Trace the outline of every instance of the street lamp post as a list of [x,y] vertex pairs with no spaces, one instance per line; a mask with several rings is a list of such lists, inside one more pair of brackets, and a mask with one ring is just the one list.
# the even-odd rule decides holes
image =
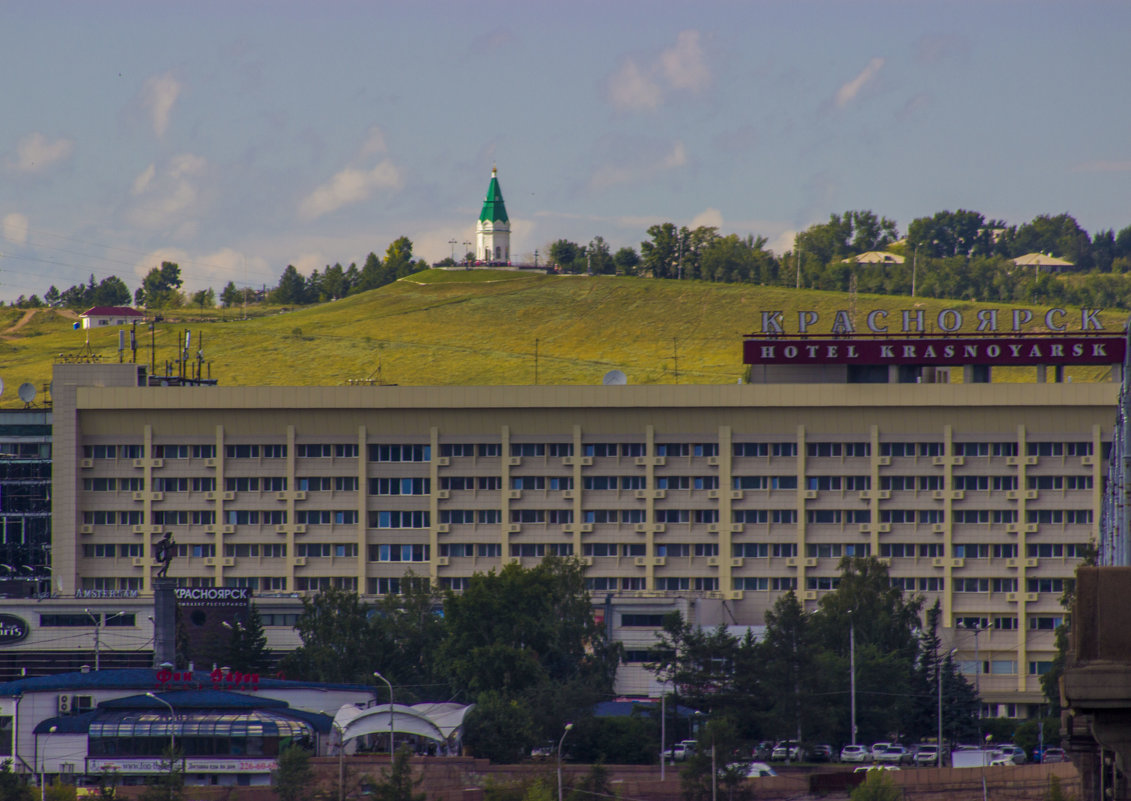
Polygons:
[[175,712],[173,706],[167,701],[150,692],[145,692],[146,696],[164,705],[169,709],[170,719],[170,760],[172,763],[175,750]]
[[565,724],[563,733],[559,741],[557,751],[557,779],[558,801],[563,801],[562,760],[562,747],[566,736],[574,725],[571,721]]
[[345,740],[344,736],[345,732],[341,725],[334,721],[332,726],[337,730],[339,738],[338,748],[339,752],[339,773],[338,777],[339,791],[338,795],[339,801],[344,801],[344,747]]
[[[46,756],[46,747],[43,754],[40,757],[40,773],[39,778],[41,801],[45,801],[46,797],[45,792],[46,787],[45,780],[45,776],[46,770],[45,766]],[[48,731],[48,735],[57,732],[57,726],[51,726]],[[36,736],[36,744],[38,748],[38,733]]]
[[389,724],[390,744],[390,758],[395,752],[395,724],[394,720],[395,716],[394,697],[392,685],[380,672],[374,670],[373,675],[377,678],[386,683],[389,691],[390,707],[390,720]]
[[100,629],[103,624],[112,620],[125,614],[125,611],[120,611],[104,618],[102,614],[95,614],[84,608],[84,612],[90,617],[94,624],[95,634],[94,640],[95,650],[95,663],[94,668],[96,672],[100,670]]
[[661,744],[660,754],[661,760],[661,781],[665,780],[666,756],[666,685],[661,685]]
[[[937,732],[937,757],[936,761],[937,767],[942,767],[943,737],[943,679],[942,668],[943,660],[940,658],[936,667],[937,671],[938,699],[937,715],[938,717],[937,723],[938,727]],[[952,658],[957,649],[952,648],[948,653],[946,658]]]
[[856,746],[857,742],[856,691],[855,652],[855,640],[853,610],[849,610],[849,629],[850,651],[850,710],[851,744]]

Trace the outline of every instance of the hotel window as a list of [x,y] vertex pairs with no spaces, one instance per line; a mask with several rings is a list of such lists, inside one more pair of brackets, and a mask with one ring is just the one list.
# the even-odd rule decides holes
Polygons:
[[922,558],[934,558],[943,556],[943,543],[931,543],[929,544],[920,544],[918,547],[918,556]]
[[797,457],[797,442],[784,442],[782,443],[773,443],[771,446],[771,455],[775,457]]
[[824,591],[835,590],[839,586],[840,578],[828,576],[829,577],[807,577],[806,582],[806,590]]
[[230,459],[251,458],[259,458],[259,446],[250,444],[240,445],[233,444],[225,446],[225,457]]
[[582,555],[592,557],[617,557],[618,545],[614,543],[584,543]]
[[681,523],[689,523],[691,519],[691,514],[690,510],[682,509],[661,509],[656,511],[656,518],[657,522],[674,524]]
[[[377,495],[425,495],[430,494],[431,490],[430,478],[419,477],[421,478],[370,478],[369,487],[370,494]],[[324,489],[330,489],[327,485]]]
[[843,477],[843,486],[846,491],[863,491],[871,489],[871,476],[847,476]]
[[512,443],[510,447],[510,453],[512,457],[524,457],[528,458],[537,457],[544,457],[546,453],[546,448],[545,444],[533,443]]
[[583,456],[605,458],[618,456],[619,449],[617,443],[592,443],[583,445]]
[[83,447],[83,458],[90,459],[113,459],[117,458],[117,445],[87,445]]
[[1029,618],[1029,629],[1041,631],[1053,631],[1063,623],[1063,616],[1033,616]]
[[992,457],[1016,457],[1018,454],[1018,442],[996,442],[991,444]]
[[1017,618],[1012,616],[998,616],[993,619],[993,628],[999,630],[1015,630],[1018,628],[1017,623]]
[[766,577],[745,577],[741,578],[732,578],[732,586],[734,590],[764,591],[769,589],[769,579]]
[[797,556],[797,543],[771,543],[772,557],[789,558],[793,558]]
[[476,557],[497,558],[502,556],[502,547],[500,543],[480,543],[476,545]]
[[944,590],[945,580],[941,577],[930,577],[928,578],[920,578],[918,581],[918,590],[922,592],[940,592]]
[[229,492],[257,492],[259,489],[259,477],[230,477],[225,479],[225,490]]
[[371,512],[369,517],[370,527],[377,528],[426,528],[430,526],[430,514],[426,511],[410,511],[387,510],[376,512]]
[[190,455],[190,446],[186,445],[155,445],[153,448],[154,458],[173,459],[188,459]]
[[996,593],[1003,592],[1008,593],[1017,591],[1017,578],[997,578],[992,580],[991,585],[992,591]]
[[621,524],[637,524],[645,522],[645,509],[625,509],[621,511]]
[[770,489],[782,489],[793,490],[797,489],[797,476],[770,476]]
[[797,587],[797,581],[796,577],[775,577],[777,578],[772,578],[771,587],[773,591],[796,591]]
[[842,457],[842,443],[822,442],[813,442],[807,444],[807,456],[821,458],[838,457]]
[[655,581],[657,590],[662,591],[686,591],[691,589],[691,581],[690,577],[657,577]]
[[824,491],[841,490],[841,476],[809,476],[806,480],[806,489],[811,490]]
[[618,476],[585,476],[583,479],[583,488],[586,490],[616,490],[618,487]]
[[1093,489],[1093,477],[1090,475],[1077,475],[1075,476],[1069,476],[1065,477],[1065,488],[1068,490],[1089,490]]
[[211,459],[216,457],[216,447],[213,443],[206,445],[191,445],[191,456],[195,459]]
[[656,455],[662,457],[686,457],[690,456],[692,447],[690,443],[661,443],[656,445]]
[[734,543],[732,546],[732,556],[736,558],[767,558],[769,555],[769,545],[766,543]]
[[732,453],[734,457],[767,457],[769,454],[769,447],[767,443],[733,443],[732,448]]
[[1065,583],[1063,579],[1055,578],[1045,578],[1041,579],[1027,579],[1027,591],[1031,593],[1063,593]]
[[430,546],[423,544],[382,544],[382,545],[369,545],[369,561],[386,562],[420,562],[429,561]]
[[995,544],[992,546],[993,550],[993,557],[996,559],[1004,559],[1016,558],[1018,551],[1016,543],[1009,543],[1005,544]]
[[732,488],[738,490],[764,490],[768,488],[769,484],[767,476],[734,476],[732,479]]
[[621,490],[637,490],[646,488],[646,476],[640,475],[634,475],[630,476],[621,476]]
[[989,544],[955,544],[953,547],[953,557],[958,558],[972,559],[989,558],[991,550]]
[[939,475],[933,475],[929,476],[918,476],[918,491],[935,491],[943,489],[943,476]]
[[474,454],[475,446],[472,444],[442,444],[440,447],[440,456],[450,458],[459,458],[472,457]]
[[408,444],[404,445],[369,445],[369,460],[377,462],[430,462],[431,445],[416,444],[416,445]]
[[1064,476],[1028,476],[1027,483],[1028,489],[1035,490],[1062,490],[1064,487]]
[[771,522],[777,524],[795,524],[797,521],[797,509],[775,509],[771,511]]
[[547,447],[547,453],[549,457],[562,458],[573,456],[573,443],[550,443]]
[[1069,442],[1065,443],[1065,452],[1067,456],[1078,456],[1080,457],[1093,455],[1093,443],[1085,441],[1083,442]]
[[1047,457],[1062,457],[1064,454],[1064,443],[1060,442],[1026,442],[1026,454],[1030,456]]
[[735,510],[732,514],[732,520],[737,523],[747,523],[752,524],[763,523],[767,523],[769,519],[769,511],[764,509],[756,509],[752,510]]
[[642,543],[635,543],[633,544],[622,544],[622,556],[627,557],[646,556],[646,545]]
[[880,546],[880,556],[883,558],[911,558],[915,556],[916,545],[908,543],[882,543]]
[[477,446],[477,450],[478,456],[482,458],[487,457],[493,457],[498,458],[501,454],[501,443],[483,443],[478,445]]

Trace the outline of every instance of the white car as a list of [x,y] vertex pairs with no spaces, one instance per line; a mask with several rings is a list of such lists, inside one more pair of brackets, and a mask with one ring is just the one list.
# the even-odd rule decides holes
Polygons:
[[846,745],[842,748],[839,756],[839,760],[844,763],[862,763],[872,761],[872,754],[868,747],[863,745],[851,745]]
[[880,754],[892,745],[890,744],[892,743],[884,741],[875,743],[871,746],[871,757],[873,760],[877,760]]
[[770,776],[777,776],[776,771],[766,763],[762,762],[752,762],[749,767],[746,774],[747,778],[754,778]]

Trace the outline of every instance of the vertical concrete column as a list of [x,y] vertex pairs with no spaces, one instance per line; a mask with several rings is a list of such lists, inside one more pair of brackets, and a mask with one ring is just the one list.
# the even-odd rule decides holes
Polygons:
[[[287,583],[288,591],[296,591],[296,525],[295,495],[288,492],[286,533],[287,557]],[[293,425],[288,425],[286,429],[286,473],[289,485],[293,486],[296,478],[295,471],[295,429]]]
[[944,497],[943,544],[947,567],[945,571],[946,579],[943,591],[942,618],[941,625],[946,626],[950,625],[954,594],[953,583],[953,563],[950,558],[953,553],[953,521],[955,492],[953,486],[953,475],[956,458],[954,454],[953,427],[949,424],[944,426]]
[[718,568],[719,586],[724,598],[732,597],[733,591],[732,520],[732,430],[730,426],[720,426],[718,432],[718,500]]
[[806,486],[806,466],[807,452],[806,431],[804,426],[797,426],[797,441],[796,471],[797,477],[796,503],[797,515],[796,527],[797,547],[796,567],[797,575],[797,594],[804,604],[806,588],[806,546],[807,522],[805,498]]
[[582,506],[581,499],[583,478],[582,471],[584,464],[582,437],[582,430],[580,425],[574,425],[572,433],[573,453],[572,468],[571,472],[573,489],[571,506],[573,514],[573,548],[575,557],[581,557],[583,552],[582,513]]
[[164,663],[174,663],[176,650],[176,604],[174,592],[175,580],[170,578],[158,578],[153,580],[154,594],[154,613],[153,620],[154,642],[154,666],[156,667]]
[[[357,504],[358,518],[357,536],[358,548],[357,564],[358,594],[368,594],[368,575],[367,571],[368,561],[368,510],[367,506],[368,490],[368,481],[367,470],[368,460],[367,427],[362,425],[357,428],[359,454],[356,467],[358,480]],[[292,490],[296,488],[293,483],[294,479],[288,478],[288,485]]]
[[430,586],[434,588],[439,586],[439,513],[438,504],[439,478],[439,444],[438,427],[432,426],[430,430],[430,444],[429,483],[429,574]]
[[656,453],[654,425],[647,425],[645,434],[646,438],[645,450],[646,486],[646,564],[646,590],[655,591],[655,547],[656,525],[655,502],[654,494],[655,490],[655,467],[657,459]]
[[143,571],[142,590],[143,594],[150,592],[152,588],[152,556],[153,552],[152,541],[153,534],[158,533],[158,527],[153,524],[152,506],[153,490],[152,472],[153,458],[152,425],[146,424],[143,429],[143,454],[142,458],[143,478],[143,488],[141,494],[143,501],[143,525],[146,533],[143,539]]
[[506,565],[510,560],[510,517],[509,500],[511,455],[510,450],[510,431],[509,426],[503,425],[500,430],[501,446],[500,444],[501,498],[500,542],[501,546],[500,565]]

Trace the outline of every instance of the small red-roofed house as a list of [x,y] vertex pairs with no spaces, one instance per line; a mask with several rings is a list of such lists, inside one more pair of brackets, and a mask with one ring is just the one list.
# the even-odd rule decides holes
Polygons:
[[144,313],[131,307],[105,306],[93,307],[80,315],[82,322],[82,328],[86,329],[109,326],[120,326],[142,321],[146,318]]

